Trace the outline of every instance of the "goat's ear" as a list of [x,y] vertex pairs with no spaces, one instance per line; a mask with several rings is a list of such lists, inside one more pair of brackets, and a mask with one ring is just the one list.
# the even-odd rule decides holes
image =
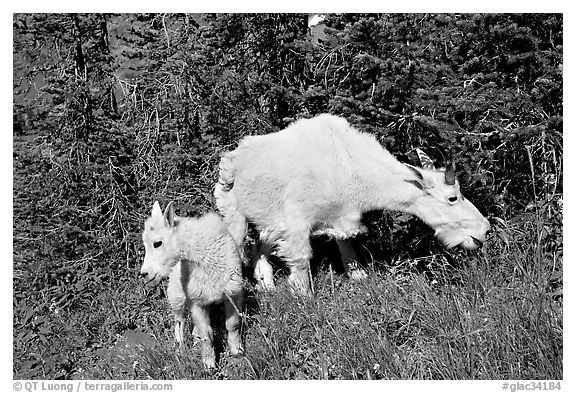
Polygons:
[[165,222],[169,227],[173,227],[174,225],[174,216],[173,203],[174,202],[170,201],[167,206],[164,212],[164,218]]
[[411,171],[416,178],[417,179],[413,179],[407,180],[405,181],[414,185],[420,189],[423,190],[426,188],[424,180],[424,178],[421,171],[417,168],[409,164],[405,164],[407,168]]
[[416,151],[418,155],[419,159],[421,163],[421,167],[424,169],[434,170],[435,168],[433,161],[429,156],[420,149],[416,147]]
[[418,168],[413,166],[409,164],[405,164],[416,177],[419,181],[423,182],[424,180],[423,176],[421,172]]
[[162,212],[158,201],[155,201],[153,205],[152,212],[152,214],[151,212],[152,217],[162,217]]

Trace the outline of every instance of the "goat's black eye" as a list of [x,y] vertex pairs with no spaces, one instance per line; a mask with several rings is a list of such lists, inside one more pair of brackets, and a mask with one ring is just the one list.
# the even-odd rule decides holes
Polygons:
[[448,198],[448,200],[450,203],[454,203],[457,202],[458,198],[457,196],[452,196]]
[[153,243],[153,247],[156,248],[158,248],[162,246],[162,241],[157,241]]

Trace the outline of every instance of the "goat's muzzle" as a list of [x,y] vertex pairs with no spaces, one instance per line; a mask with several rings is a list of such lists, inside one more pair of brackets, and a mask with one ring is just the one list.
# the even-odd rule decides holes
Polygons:
[[151,273],[144,271],[140,271],[139,275],[146,283],[147,284],[154,285],[161,281],[161,277],[157,274],[149,274]]

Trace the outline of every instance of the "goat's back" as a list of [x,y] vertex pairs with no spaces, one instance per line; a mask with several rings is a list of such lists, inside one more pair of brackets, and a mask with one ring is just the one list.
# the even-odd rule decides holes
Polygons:
[[229,154],[234,170],[234,183],[233,190],[236,205],[243,214],[260,226],[271,226],[276,220],[275,215],[281,215],[288,200],[298,204],[299,213],[310,217],[311,221],[321,219],[322,214],[331,214],[330,209],[339,209],[350,197],[349,192],[356,177],[372,159],[380,160],[390,154],[370,135],[357,131],[343,118],[326,114],[310,119],[303,119],[278,132],[265,135],[247,137],[241,142],[236,150]]
[[227,260],[236,260],[237,248],[221,217],[215,213],[208,213],[198,218],[184,218],[178,217],[176,220],[176,235],[183,253],[183,257],[199,264],[204,264],[209,263],[220,264]]
[[215,213],[209,213],[197,218],[179,218],[177,225],[177,234],[179,242],[184,245],[181,265],[176,267],[177,271],[171,275],[170,280],[180,279],[189,299],[203,303],[210,303],[223,300],[226,294],[232,295],[240,292],[242,284],[241,273],[241,258],[238,249],[221,217]]

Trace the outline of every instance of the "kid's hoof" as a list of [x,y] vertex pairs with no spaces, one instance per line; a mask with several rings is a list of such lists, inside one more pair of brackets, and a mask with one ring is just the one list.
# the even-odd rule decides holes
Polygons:
[[257,291],[260,292],[272,292],[276,291],[276,287],[274,283],[267,283],[263,280],[257,280],[257,282],[255,286]]
[[351,279],[359,281],[367,278],[367,273],[362,269],[354,269],[356,270],[351,270],[349,274]]

